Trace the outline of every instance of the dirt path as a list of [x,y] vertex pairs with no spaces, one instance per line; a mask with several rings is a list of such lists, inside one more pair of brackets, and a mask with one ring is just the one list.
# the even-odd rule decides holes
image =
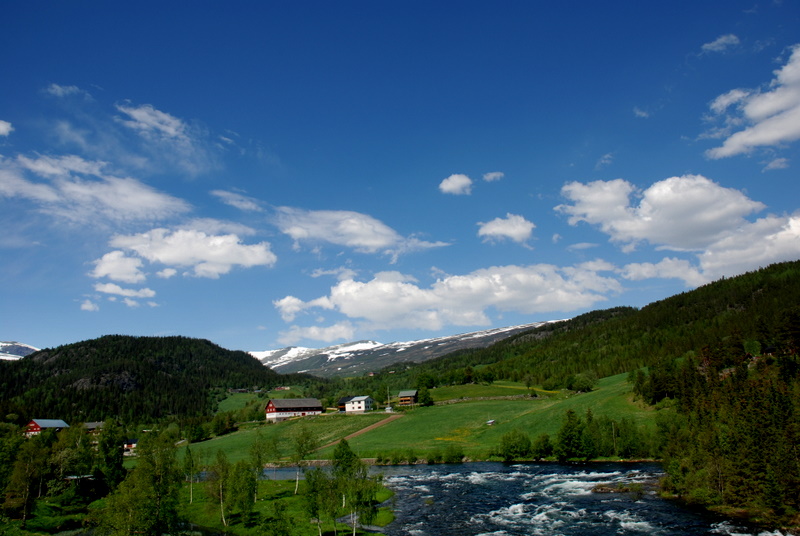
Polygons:
[[[349,440],[360,435],[373,430],[397,419],[398,419],[404,416],[401,414],[393,414],[387,418],[377,422],[351,434],[347,435],[344,439]],[[316,452],[338,444],[341,440],[340,439],[316,449]]]

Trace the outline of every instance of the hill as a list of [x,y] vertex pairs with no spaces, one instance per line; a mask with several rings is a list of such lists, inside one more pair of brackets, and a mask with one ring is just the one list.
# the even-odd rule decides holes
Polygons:
[[510,337],[484,349],[462,351],[408,367],[392,375],[380,374],[370,381],[387,382],[391,387],[460,384],[500,379],[523,382],[553,388],[568,387],[580,375],[601,379],[699,352],[705,347],[718,348],[721,354],[759,354],[765,349],[787,344],[783,326],[787,315],[800,304],[800,261],[777,264],[736,277],[723,279],[696,289],[652,303],[640,309],[625,307],[594,311],[563,322],[553,323]]
[[211,391],[256,386],[265,387],[287,381],[245,352],[226,350],[206,340],[178,337],[138,337],[111,335],[95,339],[39,351],[17,361],[0,362],[0,415],[16,414],[21,423],[33,418],[49,417],[84,422],[116,417],[126,422],[155,422],[167,416],[192,416],[207,415],[213,412],[215,401]]

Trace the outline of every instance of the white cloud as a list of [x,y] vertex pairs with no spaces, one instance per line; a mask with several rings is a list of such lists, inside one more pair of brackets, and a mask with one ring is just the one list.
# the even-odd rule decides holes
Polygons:
[[221,190],[215,190],[210,193],[219,198],[224,203],[244,211],[251,211],[260,212],[264,209],[259,205],[257,200],[238,193]]
[[128,298],[152,298],[157,294],[151,289],[147,288],[139,289],[139,290],[123,288],[113,283],[96,283],[93,288],[98,292],[99,292],[116,296],[122,296]]
[[749,222],[744,216],[763,209],[765,205],[749,199],[738,191],[722,187],[700,176],[689,176],[661,180],[639,194],[640,201],[637,206],[630,206],[630,196],[636,191],[632,185],[620,179],[607,182],[598,181],[586,184],[571,183],[564,186],[563,193],[575,203],[555,208],[570,215],[571,225],[583,221],[596,225],[614,241],[622,243],[625,250],[629,250],[640,241],[645,241],[665,249],[692,251],[696,259],[694,263],[678,258],[665,258],[658,262],[630,263],[618,271],[623,277],[632,281],[656,277],[679,279],[692,287],[727,276],[731,276],[771,264],[800,258],[800,213],[790,216],[771,215]]
[[789,160],[786,158],[774,158],[773,160],[769,161],[766,165],[761,171],[767,171],[781,169],[787,169],[789,166]]
[[157,272],[156,271],[156,276],[163,279],[168,279],[175,276],[177,274],[177,270],[173,268],[166,268]]
[[70,85],[66,86],[52,83],[43,91],[52,96],[61,98],[74,95],[79,95],[88,99],[92,97],[88,92],[74,85]]
[[[573,182],[564,186],[561,193],[574,204],[559,205],[556,210],[569,215],[569,224],[576,225],[582,221],[597,226],[611,237],[612,241],[622,243],[625,250],[629,251],[642,241],[668,249],[677,250],[697,250],[705,248],[719,240],[733,229],[739,228],[746,224],[745,216],[763,209],[764,205],[749,199],[739,191],[723,187],[700,175],[688,175],[680,177],[674,177],[657,182],[639,193],[633,185],[621,179],[591,182],[586,184]],[[639,198],[639,204],[632,207],[630,198],[635,192]]]
[[240,223],[210,218],[194,218],[179,226],[180,229],[195,230],[202,231],[208,234],[232,234],[250,236],[257,234],[257,231],[251,227]]
[[156,109],[152,105],[147,104],[136,107],[128,105],[116,105],[117,110],[129,116],[129,120],[119,119],[122,124],[139,132],[143,135],[148,137],[152,136],[170,138],[182,141],[188,143],[190,140],[186,133],[187,128],[181,120],[169,114]]
[[698,256],[703,273],[712,280],[725,276],[731,276],[771,264],[800,258],[800,213],[789,216],[779,216],[771,215],[734,229],[724,237],[710,246]]
[[295,240],[295,248],[299,248],[301,242],[325,242],[336,245],[348,247],[363,253],[382,253],[391,255],[395,260],[399,254],[411,251],[447,245],[441,242],[429,242],[420,240],[413,237],[405,238],[384,223],[368,215],[356,212],[331,210],[311,211],[288,207],[278,207],[276,211],[275,221],[280,230]]
[[620,271],[623,277],[630,280],[640,280],[656,278],[678,279],[683,280],[689,286],[698,286],[709,282],[708,276],[702,274],[699,269],[691,265],[690,261],[674,258],[666,258],[656,263],[634,263],[628,264]]
[[702,45],[701,49],[703,53],[720,52],[724,52],[730,48],[734,47],[740,43],[739,38],[733,34],[727,34],[719,37],[713,41]]
[[9,136],[10,134],[14,129],[11,123],[7,121],[1,120],[0,121],[0,136]]
[[230,234],[226,235],[209,235],[201,231],[182,229],[171,231],[162,227],[143,233],[124,236],[120,235],[113,237],[110,242],[111,246],[132,251],[151,262],[157,262],[170,266],[191,267],[195,276],[200,277],[216,278],[227,273],[236,265],[247,268],[257,266],[272,266],[278,259],[271,251],[269,244],[265,242],[251,245],[242,244],[238,236]]
[[483,180],[487,182],[492,182],[500,180],[505,176],[503,172],[488,172],[490,173],[485,173],[483,176]]
[[356,271],[350,268],[346,267],[341,267],[329,270],[317,269],[312,272],[311,277],[316,278],[324,276],[333,276],[340,280],[353,278],[357,275]]
[[192,175],[196,175],[216,168],[213,154],[209,149],[209,143],[205,133],[168,113],[159,110],[148,104],[137,106],[128,103],[116,105],[116,109],[128,118],[116,118],[119,123],[137,133],[144,142],[142,148],[155,160],[175,166]]
[[[735,89],[717,97],[710,105],[711,111],[724,121],[728,128],[722,130],[726,138],[721,146],[710,149],[705,153],[709,158],[718,159],[748,153],[759,147],[775,147],[800,139],[800,45],[794,45],[789,59],[785,65],[774,73],[775,77],[769,85],[769,89],[764,91]],[[729,135],[729,130],[741,124],[746,124],[745,128]],[[737,106],[730,115],[724,115],[733,105]],[[714,129],[704,137],[714,137]]]
[[190,206],[184,201],[162,193],[133,178],[119,178],[103,173],[106,163],[90,161],[74,156],[29,158],[20,155],[16,160],[0,160],[0,195],[27,199],[39,204],[43,212],[74,222],[96,224],[106,222],[156,221],[188,211]]
[[95,278],[107,277],[112,280],[128,283],[138,283],[144,281],[146,278],[145,274],[141,271],[142,263],[141,259],[125,256],[123,251],[116,250],[108,253],[98,260],[94,261],[95,267],[90,275]]
[[461,174],[453,174],[446,178],[439,184],[439,188],[442,193],[457,195],[471,195],[472,180],[468,176]]
[[649,118],[651,114],[647,111],[639,107],[633,107],[633,112],[636,117],[643,118]]
[[315,340],[330,343],[340,340],[352,340],[355,336],[355,327],[349,322],[342,322],[329,326],[311,326],[307,327],[293,326],[288,330],[281,332],[277,341],[284,345],[293,345],[305,339]]
[[598,170],[609,165],[613,163],[614,156],[613,153],[606,153],[596,162],[595,166],[595,170]]
[[100,307],[95,303],[88,299],[85,299],[81,304],[80,309],[84,311],[95,312],[100,310]]
[[349,279],[341,281],[331,288],[329,295],[306,302],[292,296],[276,301],[275,305],[287,321],[293,321],[300,312],[315,308],[323,308],[341,313],[349,319],[362,321],[368,329],[416,328],[436,331],[447,325],[472,326],[489,324],[487,309],[531,314],[545,312],[566,312],[588,307],[606,299],[607,294],[621,291],[621,287],[616,279],[600,275],[601,271],[612,270],[612,266],[602,261],[564,268],[544,264],[525,266],[499,266],[478,270],[468,274],[444,276],[427,288],[421,287],[415,279],[397,272],[383,272],[376,274],[372,280],[364,282]]
[[524,243],[529,240],[535,227],[533,223],[518,215],[507,213],[506,218],[496,218],[489,222],[478,222],[479,228],[478,235],[486,241],[509,239],[519,243]]

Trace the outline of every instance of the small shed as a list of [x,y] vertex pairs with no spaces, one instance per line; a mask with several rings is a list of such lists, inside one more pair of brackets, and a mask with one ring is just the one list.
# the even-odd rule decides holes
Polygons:
[[399,392],[398,397],[398,406],[410,406],[416,404],[418,401],[418,390],[405,390]]
[[364,413],[368,411],[371,411],[375,400],[368,396],[356,396],[346,403],[345,409],[346,413]]
[[123,456],[134,456],[136,452],[136,449],[138,445],[138,439],[134,438],[128,438],[123,441]]
[[31,437],[40,434],[43,430],[50,429],[54,429],[59,432],[62,429],[70,427],[66,422],[60,419],[33,419],[27,425],[24,432],[26,436]]
[[269,422],[277,422],[294,417],[302,417],[321,414],[323,410],[321,402],[315,398],[304,398],[300,399],[270,399],[265,407],[266,419]]

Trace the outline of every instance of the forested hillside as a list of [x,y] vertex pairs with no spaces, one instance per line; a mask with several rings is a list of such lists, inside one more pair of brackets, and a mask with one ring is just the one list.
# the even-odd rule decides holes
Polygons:
[[733,278],[725,279],[648,305],[640,309],[625,307],[594,311],[564,322],[550,324],[502,341],[486,349],[462,352],[378,376],[358,384],[362,388],[384,393],[389,388],[427,387],[502,379],[525,382],[551,389],[572,387],[587,380],[623,373],[696,352],[709,345],[722,345],[734,354],[759,353],[770,347],[782,348],[787,344],[781,332],[787,314],[800,303],[800,261],[778,264]]
[[198,416],[212,414],[214,401],[211,391],[217,389],[254,387],[268,387],[291,379],[273,372],[245,352],[226,350],[208,341],[183,337],[138,337],[112,335],[41,351],[18,361],[0,363],[0,415],[15,414],[21,424],[31,418],[61,418],[71,422],[83,422],[115,418],[125,422],[156,422],[167,416]]

